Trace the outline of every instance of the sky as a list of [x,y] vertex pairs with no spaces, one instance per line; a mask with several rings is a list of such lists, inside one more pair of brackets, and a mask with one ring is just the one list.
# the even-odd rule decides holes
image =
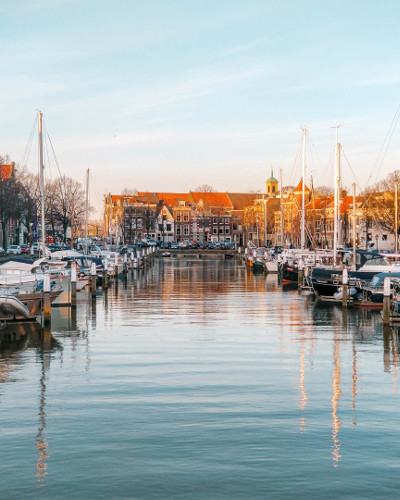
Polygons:
[[[42,111],[61,173],[85,183],[85,170],[89,167],[91,204],[99,208],[105,193],[119,194],[124,188],[154,191],[189,191],[205,183],[220,191],[240,192],[263,190],[273,167],[275,178],[282,171],[284,185],[296,185],[301,179],[301,166],[298,160],[303,126],[307,128],[306,182],[316,185],[334,186],[333,156],[336,124],[342,149],[342,184],[349,188],[354,181],[361,190],[400,167],[400,126],[391,128],[400,104],[400,35],[399,30],[400,2],[396,0],[307,1],[225,0],[15,0],[0,2],[0,96],[2,115],[0,126],[0,152],[37,173],[37,140],[34,134],[29,156],[25,155],[38,108]],[[53,178],[59,174],[54,158],[45,154],[46,176]],[[390,144],[384,142],[389,133]]]

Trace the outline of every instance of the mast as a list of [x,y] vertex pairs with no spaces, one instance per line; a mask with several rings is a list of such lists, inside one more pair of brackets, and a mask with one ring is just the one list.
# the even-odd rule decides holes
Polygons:
[[264,246],[267,247],[268,232],[267,209],[267,198],[264,198]]
[[86,176],[86,209],[85,228],[85,254],[88,255],[88,211],[89,205],[88,207],[89,191],[89,169],[87,169]]
[[306,158],[306,139],[307,129],[303,127],[303,143],[302,150],[303,148],[302,155],[302,205],[301,228],[301,249],[304,250],[305,248],[305,180]]
[[284,240],[283,215],[283,208],[282,189],[282,170],[280,167],[280,212],[281,232],[281,242],[282,248],[284,245]]
[[353,263],[352,268],[354,272],[356,269],[356,185],[357,184],[353,183],[353,233]]
[[45,252],[46,239],[45,222],[45,202],[44,195],[45,197],[44,182],[44,174],[43,151],[43,146],[42,123],[42,113],[39,109],[38,114],[39,141],[39,159],[40,181],[40,189],[41,211],[42,238],[43,252],[43,257]]
[[71,217],[71,247],[73,250],[74,246],[74,208],[74,196],[72,193],[72,198]]
[[334,264],[336,264],[337,252],[338,241],[339,225],[339,209],[340,187],[340,147],[338,141],[338,131],[339,125],[335,127],[336,131],[335,159],[335,183],[334,206]]
[[395,231],[394,237],[395,235],[395,254],[399,253],[398,252],[398,184],[399,183],[395,182],[395,219],[394,223]]

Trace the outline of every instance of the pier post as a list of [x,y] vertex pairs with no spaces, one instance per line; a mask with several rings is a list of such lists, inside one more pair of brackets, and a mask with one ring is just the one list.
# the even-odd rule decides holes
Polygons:
[[96,294],[96,286],[97,272],[96,263],[94,262],[92,262],[91,267],[91,292],[92,296],[95,296]]
[[383,324],[385,325],[389,325],[390,323],[391,302],[390,295],[391,290],[390,289],[390,277],[385,277],[384,280],[384,288],[383,309]]
[[109,285],[108,274],[108,272],[106,268],[104,268],[103,273],[103,289],[107,289]]
[[303,259],[300,259],[298,263],[298,288],[299,294],[301,291],[301,287],[303,286],[304,278],[304,264]]
[[115,275],[114,276],[115,279],[118,279],[118,273],[119,275],[118,268],[118,253],[115,253],[115,257],[114,270]]
[[127,254],[125,253],[123,258],[124,262],[123,267],[123,272],[126,278],[127,272]]
[[134,255],[133,250],[130,255],[130,266],[131,272],[133,275],[133,269]]
[[50,274],[44,274],[43,291],[44,298],[43,303],[43,316],[44,326],[47,326],[51,325],[51,289]]
[[345,267],[343,270],[342,277],[342,308],[347,308],[348,304],[348,271]]
[[72,262],[71,265],[71,296],[70,298],[71,308],[76,308],[76,285],[77,277],[76,262]]

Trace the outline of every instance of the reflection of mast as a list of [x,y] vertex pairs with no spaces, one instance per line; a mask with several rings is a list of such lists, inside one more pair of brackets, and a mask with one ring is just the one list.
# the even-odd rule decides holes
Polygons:
[[393,392],[397,394],[398,393],[397,384],[398,366],[399,364],[398,351],[396,333],[395,329],[392,329],[392,341],[393,363]]
[[46,401],[46,372],[50,364],[50,344],[51,336],[50,332],[44,331],[43,334],[42,365],[40,383],[39,412],[39,424],[37,436],[36,438],[38,450],[37,471],[37,476],[39,483],[47,474],[47,460],[49,456],[48,444],[45,439],[46,419],[45,405]]
[[[300,369],[300,384],[299,382],[300,390],[300,411],[304,412],[308,399],[305,386],[305,342],[304,337],[301,341]],[[300,426],[300,430],[305,430],[305,423],[306,421],[303,413],[301,420]]]
[[340,369],[341,369],[339,356],[340,352],[340,347],[339,340],[337,337],[338,334],[335,331],[334,351],[333,355],[334,359],[334,363],[333,364],[334,368],[332,376],[333,380],[332,385],[333,390],[332,401],[333,433],[332,431],[333,449],[332,453],[335,467],[336,467],[341,456],[340,453],[340,446],[341,444],[339,440],[338,435],[341,424],[341,422],[337,414],[339,406],[339,402],[341,395],[340,383],[341,379],[340,378],[341,374]]
[[[358,381],[357,372],[357,358],[356,345],[354,339],[353,340],[353,353],[352,374],[352,408],[355,412],[356,406],[357,386],[357,379]],[[356,419],[355,414],[354,412],[354,416],[352,424],[355,426],[356,424]]]

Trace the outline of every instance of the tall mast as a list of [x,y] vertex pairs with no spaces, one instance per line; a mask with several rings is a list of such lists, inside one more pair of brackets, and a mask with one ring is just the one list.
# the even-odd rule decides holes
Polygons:
[[71,247],[73,250],[74,246],[73,244],[74,242],[74,196],[72,193],[72,197],[71,216]]
[[307,129],[303,127],[303,143],[302,150],[303,148],[302,155],[302,205],[301,228],[301,249],[304,250],[305,248],[305,180],[306,158],[306,139]]
[[42,234],[43,256],[44,256],[46,242],[45,219],[45,205],[44,174],[43,151],[42,119],[42,113],[39,109],[38,114],[39,140],[39,158],[40,180],[40,188],[41,210],[41,216]]
[[282,189],[282,169],[280,169],[280,212],[281,232],[281,242],[282,248],[284,245],[284,240],[283,215],[283,208]]
[[398,184],[396,180],[395,185],[395,201],[394,199],[395,205],[395,219],[394,223],[395,233],[394,235],[395,239],[395,254],[399,253],[398,252]]
[[89,204],[88,206],[89,194],[89,169],[87,169],[86,176],[86,210],[85,229],[85,238],[86,242],[85,249],[86,247],[85,254],[88,255],[88,212]]
[[336,131],[335,158],[335,183],[334,206],[334,258],[334,262],[336,265],[337,251],[338,242],[339,224],[339,208],[340,186],[340,147],[338,141],[338,133],[339,125],[335,127]]
[[357,184],[353,183],[353,239],[353,266],[353,271],[357,270],[356,269],[356,185]]

